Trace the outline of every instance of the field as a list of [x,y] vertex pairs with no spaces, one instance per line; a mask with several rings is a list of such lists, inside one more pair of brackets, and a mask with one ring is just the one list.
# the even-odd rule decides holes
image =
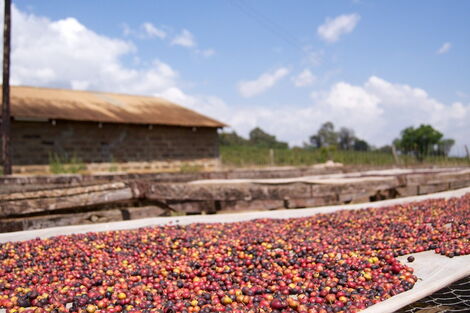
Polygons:
[[454,157],[432,156],[426,158],[423,162],[418,162],[413,156],[399,156],[397,162],[391,153],[387,153],[376,151],[365,152],[319,149],[315,150],[295,148],[293,149],[274,149],[246,146],[220,146],[220,156],[223,165],[229,167],[271,166],[308,166],[325,162],[330,159],[345,165],[395,166],[393,165],[408,166],[420,165],[463,166],[470,164],[469,160],[465,158]]

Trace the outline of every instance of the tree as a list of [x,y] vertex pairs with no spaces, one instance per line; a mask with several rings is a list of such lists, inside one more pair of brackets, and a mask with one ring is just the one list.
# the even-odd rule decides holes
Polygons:
[[338,133],[339,147],[342,150],[352,150],[354,146],[356,141],[358,140],[355,136],[354,130],[344,127],[342,127]]
[[223,132],[219,134],[219,137],[220,145],[225,146],[241,146],[249,144],[248,140],[240,136],[234,131],[230,133],[228,132]]
[[438,145],[442,138],[443,134],[437,130],[436,130],[430,125],[421,125],[417,128],[409,127],[401,131],[401,137],[394,141],[395,146],[404,154],[413,154],[420,162],[424,160],[424,157],[434,153],[437,149]]
[[267,133],[260,128],[256,126],[249,134],[249,140],[250,144],[254,145],[254,146],[271,148],[286,149],[288,148],[288,144],[284,142],[278,141],[274,135],[271,135]]
[[391,154],[393,153],[393,149],[391,145],[385,145],[381,147],[376,150],[383,153]]
[[310,143],[316,148],[326,147],[331,146],[337,146],[338,142],[338,135],[339,134],[334,131],[334,126],[332,122],[326,122],[321,126],[316,135],[312,135],[310,138]]
[[316,133],[309,138],[310,143],[310,147],[317,148],[338,148],[341,150],[367,151],[370,150],[369,144],[364,140],[357,138],[353,129],[342,127],[340,128],[339,132],[335,132],[334,126],[332,122],[325,122]]
[[439,155],[448,156],[452,147],[455,143],[455,140],[451,139],[442,139],[438,144],[437,150],[437,154]]
[[353,150],[356,151],[368,151],[370,150],[370,146],[369,145],[366,141],[361,139],[355,138],[355,140],[353,146]]

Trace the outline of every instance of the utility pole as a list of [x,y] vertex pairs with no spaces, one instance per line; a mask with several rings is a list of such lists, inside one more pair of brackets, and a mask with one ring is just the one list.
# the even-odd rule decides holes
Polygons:
[[2,150],[3,172],[4,175],[8,175],[12,174],[11,154],[10,147],[10,97],[9,93],[10,89],[9,83],[10,73],[10,47],[11,39],[10,41],[11,29],[11,0],[4,0],[4,21],[3,44],[3,73],[2,96]]

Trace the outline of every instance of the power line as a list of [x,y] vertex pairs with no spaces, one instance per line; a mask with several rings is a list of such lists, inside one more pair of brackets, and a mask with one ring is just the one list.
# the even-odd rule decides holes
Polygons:
[[298,49],[302,50],[301,46],[295,38],[286,30],[283,27],[260,12],[243,0],[228,0],[233,6],[238,8],[239,10],[259,24],[274,35],[281,39],[288,44]]

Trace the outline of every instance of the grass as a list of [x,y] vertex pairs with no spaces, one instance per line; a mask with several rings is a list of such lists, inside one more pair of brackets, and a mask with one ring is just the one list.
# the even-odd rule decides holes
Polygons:
[[180,172],[183,173],[195,173],[203,171],[203,169],[204,169],[202,165],[196,164],[183,163],[180,167]]
[[84,162],[80,159],[74,155],[70,158],[54,153],[49,155],[49,168],[51,173],[56,174],[64,174],[71,173],[73,174],[82,172],[86,170],[86,166]]
[[111,159],[110,166],[108,170],[110,172],[117,172],[119,169],[118,164],[113,156]]
[[231,167],[274,166],[308,166],[332,160],[347,165],[391,166],[396,165],[404,166],[421,165],[469,165],[467,158],[434,156],[428,157],[421,163],[411,156],[399,156],[399,162],[397,165],[392,154],[376,151],[363,152],[359,151],[346,151],[330,149],[303,149],[299,148],[287,149],[273,149],[272,155],[269,148],[264,148],[245,146],[220,146],[220,156],[223,165]]

